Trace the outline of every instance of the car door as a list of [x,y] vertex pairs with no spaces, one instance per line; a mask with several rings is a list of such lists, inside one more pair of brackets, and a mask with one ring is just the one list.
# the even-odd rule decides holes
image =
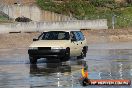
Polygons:
[[80,48],[79,41],[77,40],[79,40],[76,34],[76,31],[72,31],[70,34],[71,41],[70,46],[70,52],[71,56],[79,56],[81,51]]

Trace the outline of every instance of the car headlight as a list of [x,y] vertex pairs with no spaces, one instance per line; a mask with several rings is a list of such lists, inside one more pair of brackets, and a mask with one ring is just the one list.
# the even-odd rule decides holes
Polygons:
[[38,47],[29,47],[29,49],[38,49]]
[[51,49],[63,49],[63,47],[51,47]]

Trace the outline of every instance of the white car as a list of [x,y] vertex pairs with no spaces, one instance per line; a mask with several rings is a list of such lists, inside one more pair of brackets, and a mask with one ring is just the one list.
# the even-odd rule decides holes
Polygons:
[[29,47],[28,53],[29,55],[29,59],[31,64],[36,64],[37,60],[38,59],[42,58],[51,59],[49,60],[57,58],[58,59],[61,61],[65,61],[69,60],[70,57],[74,57],[81,58],[85,57],[88,49],[87,43],[86,39],[83,34],[80,30],[56,30],[52,31],[46,31],[41,34],[38,38],[32,40],[34,41]]

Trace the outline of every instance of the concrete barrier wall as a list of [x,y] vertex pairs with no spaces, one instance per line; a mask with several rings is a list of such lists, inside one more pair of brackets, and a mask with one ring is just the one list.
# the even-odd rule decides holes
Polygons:
[[99,19],[97,20],[77,20],[71,21],[55,22],[37,22],[21,23],[12,23],[0,24],[0,33],[4,33],[15,32],[38,32],[36,31],[42,32],[46,30],[52,30],[67,29],[108,29],[107,22],[107,20],[105,19]]
[[23,16],[29,18],[34,21],[64,21],[70,20],[74,19],[67,16],[63,15],[48,11],[41,10],[40,8],[35,5],[8,5],[0,4],[0,11],[8,15],[10,17],[8,18],[16,19],[17,17],[21,17]]

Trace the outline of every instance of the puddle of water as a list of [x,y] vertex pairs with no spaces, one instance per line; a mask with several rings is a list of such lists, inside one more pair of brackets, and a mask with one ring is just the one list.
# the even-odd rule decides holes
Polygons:
[[[28,55],[25,49],[19,49],[17,50],[3,50],[5,51],[0,50],[0,88],[45,88],[45,87],[49,88],[51,87],[56,88],[60,87],[65,88],[84,88],[80,85],[79,80],[80,76],[81,78],[81,67],[83,63],[87,63],[88,66],[89,76],[90,79],[128,79],[132,80],[132,50],[128,49],[108,49],[102,50],[98,49],[90,50],[88,51],[87,56],[84,60],[76,60],[75,58],[71,58],[71,60],[65,63],[48,63],[47,64],[45,60],[39,60],[37,65],[31,65],[29,64]],[[132,86],[89,86],[86,88],[132,88]]]

